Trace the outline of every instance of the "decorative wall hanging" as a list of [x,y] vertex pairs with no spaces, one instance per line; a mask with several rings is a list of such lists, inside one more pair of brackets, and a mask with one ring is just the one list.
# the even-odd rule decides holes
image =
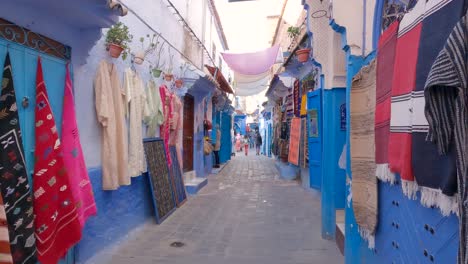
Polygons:
[[175,191],[175,194],[177,207],[181,207],[185,202],[187,199],[184,182],[183,180],[182,171],[179,161],[176,146],[170,146],[170,153],[172,161],[172,164],[170,168],[172,184]]
[[163,140],[154,138],[152,139],[144,139],[144,146],[146,155],[148,170],[148,176],[150,183],[153,199],[153,203],[155,211],[156,222],[159,224],[163,222],[176,208],[174,193],[171,182],[167,158]]
[[291,127],[289,143],[289,149],[288,162],[295,165],[299,166],[299,147],[300,143],[301,127],[301,119],[296,117],[292,119],[291,123]]

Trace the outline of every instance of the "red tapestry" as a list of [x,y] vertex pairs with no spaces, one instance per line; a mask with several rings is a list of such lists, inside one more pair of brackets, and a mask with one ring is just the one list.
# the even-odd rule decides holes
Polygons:
[[71,191],[69,178],[67,171],[64,166],[62,149],[56,125],[49,101],[43,77],[41,60],[39,57],[38,61],[36,81],[35,142],[35,162],[33,179],[35,226],[35,231],[37,242],[38,259],[43,264],[57,264],[60,258],[64,257],[68,250],[78,242],[81,238],[81,227],[78,218],[78,214]]

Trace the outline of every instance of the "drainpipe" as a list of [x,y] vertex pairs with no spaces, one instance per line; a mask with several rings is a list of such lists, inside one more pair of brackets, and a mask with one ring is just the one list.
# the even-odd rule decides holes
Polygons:
[[367,5],[367,0],[363,0],[364,7],[363,8],[363,31],[362,42],[363,40],[362,47],[362,56],[365,57],[366,45],[366,19],[367,19],[366,15],[367,9],[366,11]]

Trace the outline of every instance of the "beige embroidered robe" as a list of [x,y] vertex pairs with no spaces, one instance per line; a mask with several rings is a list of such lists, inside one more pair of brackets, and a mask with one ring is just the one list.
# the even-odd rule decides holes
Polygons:
[[152,80],[147,84],[146,97],[145,115],[144,120],[147,127],[147,137],[156,137],[156,132],[159,128],[159,126],[163,124],[164,120],[163,106],[161,100],[159,90],[154,82]]
[[144,88],[144,84],[140,77],[130,69],[126,69],[124,77],[124,85],[126,104],[128,104],[129,132],[129,149],[128,172],[131,177],[136,177],[147,171],[143,143],[143,121],[146,99]]
[[130,185],[130,180],[127,167],[128,157],[128,135],[124,117],[123,98],[123,93],[116,66],[105,61],[101,61],[98,67],[96,76],[94,81],[95,95],[95,103],[98,120],[102,128],[102,136],[101,138],[103,190],[116,190],[121,185]]

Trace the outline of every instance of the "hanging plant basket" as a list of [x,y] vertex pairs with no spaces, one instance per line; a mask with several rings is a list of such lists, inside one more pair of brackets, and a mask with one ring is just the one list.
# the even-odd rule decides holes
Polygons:
[[296,54],[298,58],[298,61],[303,63],[308,61],[311,50],[312,49],[300,49],[296,51]]
[[134,59],[134,63],[139,64],[137,65],[141,65],[144,61],[144,53],[142,52],[138,52],[137,54],[136,52]]
[[114,58],[119,58],[124,49],[124,48],[118,45],[111,43],[109,43],[108,46],[110,56]]
[[160,78],[162,73],[162,70],[158,69],[152,69],[152,75],[156,78]]
[[183,80],[179,79],[178,78],[175,82],[176,89],[177,88],[181,88],[183,85]]
[[169,82],[171,82],[173,79],[173,74],[168,74],[166,73],[164,77],[165,80]]

